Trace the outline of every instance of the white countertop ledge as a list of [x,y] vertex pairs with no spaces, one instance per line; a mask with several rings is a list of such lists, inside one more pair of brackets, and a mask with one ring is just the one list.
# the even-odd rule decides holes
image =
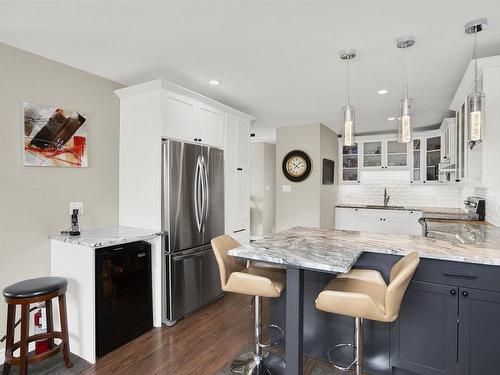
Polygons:
[[83,230],[79,236],[71,236],[64,234],[57,234],[49,235],[49,239],[92,248],[98,248],[111,246],[131,242],[151,239],[161,235],[158,231],[147,229],[122,226],[110,226],[112,227],[107,227],[88,230]]

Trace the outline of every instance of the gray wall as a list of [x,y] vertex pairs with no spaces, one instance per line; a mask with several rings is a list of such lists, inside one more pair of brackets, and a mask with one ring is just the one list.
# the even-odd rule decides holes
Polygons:
[[[296,226],[304,226],[328,228],[333,228],[333,207],[337,199],[337,186],[322,188],[322,157],[327,157],[338,162],[338,143],[337,134],[322,124],[310,124],[277,128],[276,135],[276,231],[281,231]],[[282,171],[282,161],[286,154],[296,148],[307,153],[312,161],[312,171],[307,179],[298,183],[290,181],[285,177]],[[291,192],[283,192],[283,185],[291,185]],[[338,175],[334,183],[338,184]]]
[[275,167],[276,157],[276,149],[275,145],[263,142],[252,142],[250,145],[250,165],[251,197],[250,222],[250,233],[252,237],[261,237],[273,233],[275,222],[275,193],[276,171]]
[[320,125],[320,150],[321,166],[324,158],[332,160],[335,162],[334,178],[334,185],[322,185],[322,177],[321,175],[320,188],[320,198],[321,202],[320,211],[320,228],[333,229],[334,227],[334,208],[339,202],[339,159],[339,148],[338,135],[330,129],[323,125]]
[[[118,224],[118,148],[119,126],[119,102],[113,91],[121,86],[108,80],[5,45],[0,43],[0,83],[0,111],[2,118],[0,129],[0,238],[0,289],[16,281],[50,274],[50,249],[48,235],[69,227],[69,201],[84,201],[84,214],[81,218],[82,228],[88,228]],[[22,134],[22,101],[55,105],[84,112],[88,117],[88,168],[80,169],[45,167],[23,167],[22,158],[23,141]],[[6,331],[6,303],[0,301],[0,337]],[[0,347],[0,357],[4,349],[3,343]]]

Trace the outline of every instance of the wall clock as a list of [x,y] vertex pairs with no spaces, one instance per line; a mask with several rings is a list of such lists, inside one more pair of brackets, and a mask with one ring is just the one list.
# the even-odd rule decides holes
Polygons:
[[309,175],[311,171],[312,165],[310,157],[304,152],[300,150],[293,150],[286,155],[283,160],[282,165],[282,169],[285,177],[291,181],[295,182],[299,182],[305,180]]

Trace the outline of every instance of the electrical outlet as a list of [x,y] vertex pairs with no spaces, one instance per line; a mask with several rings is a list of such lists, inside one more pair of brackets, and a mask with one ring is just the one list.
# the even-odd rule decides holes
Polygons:
[[84,211],[83,210],[83,202],[70,202],[70,215],[73,214],[73,210],[76,209],[78,209],[78,213],[79,215],[83,215]]

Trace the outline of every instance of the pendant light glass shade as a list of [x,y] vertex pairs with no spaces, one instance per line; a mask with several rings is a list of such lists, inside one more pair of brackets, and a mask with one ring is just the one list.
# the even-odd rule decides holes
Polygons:
[[482,139],[482,129],[484,122],[484,109],[483,105],[485,97],[481,92],[476,92],[469,95],[467,99],[468,104],[469,122],[469,140],[472,142],[480,142]]
[[485,97],[479,88],[479,83],[477,61],[477,34],[485,29],[487,25],[487,19],[478,19],[472,21],[465,25],[465,34],[474,34],[474,47],[473,51],[474,71],[474,88],[473,93],[469,94],[467,98],[467,103],[469,130],[469,141],[472,147],[477,143],[482,141],[482,129],[484,125],[484,109]]
[[344,146],[350,146],[354,145],[355,141],[355,111],[354,107],[350,106],[344,106],[342,109],[343,136]]
[[401,49],[404,49],[404,98],[399,103],[398,132],[398,143],[407,143],[411,142],[412,136],[412,106],[413,100],[408,97],[408,84],[407,61],[407,49],[415,44],[415,40],[413,36],[408,36],[403,38],[398,39],[396,46]]
[[342,107],[342,124],[343,142],[344,146],[353,146],[355,143],[355,111],[354,107],[350,105],[349,82],[349,64],[350,60],[354,59],[356,55],[356,51],[352,49],[342,50],[340,53],[340,60],[346,61],[347,65],[346,78],[346,106]]
[[404,98],[399,104],[399,112],[400,114],[398,119],[399,123],[398,128],[398,143],[407,143],[411,141],[412,122],[411,113],[411,107],[412,99]]

